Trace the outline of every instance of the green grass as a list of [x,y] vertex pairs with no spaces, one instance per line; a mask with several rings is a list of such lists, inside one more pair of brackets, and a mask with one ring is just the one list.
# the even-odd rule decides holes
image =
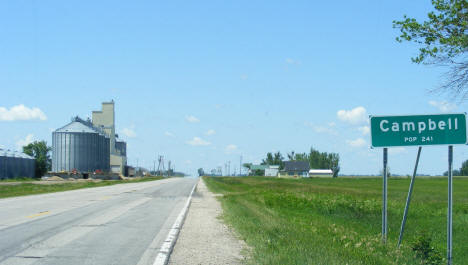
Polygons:
[[0,179],[0,183],[5,182],[27,182],[40,181],[40,179],[36,178],[28,178],[23,177],[19,178],[5,179]]
[[[429,258],[446,257],[447,178],[417,179],[415,185],[402,247],[398,250],[396,246],[409,183],[409,179],[389,179],[388,190],[388,213],[389,235],[387,246],[381,243],[381,221],[382,179],[376,179],[279,179],[259,177],[233,178],[219,178],[204,177],[205,182],[211,191],[225,195],[220,198],[223,209],[223,217],[252,248],[248,262],[252,264],[431,264],[428,258],[415,257],[417,253],[412,249],[418,246],[430,251]],[[454,178],[453,233],[453,250],[454,264],[468,264],[468,178]],[[422,238],[433,240],[428,247],[423,245],[429,241]]]
[[46,193],[57,192],[80,189],[87,188],[107,186],[125,183],[133,183],[150,181],[159,180],[163,177],[146,177],[133,180],[108,180],[97,182],[72,182],[53,184],[43,184],[23,183],[15,185],[0,185],[0,198],[29,195]]

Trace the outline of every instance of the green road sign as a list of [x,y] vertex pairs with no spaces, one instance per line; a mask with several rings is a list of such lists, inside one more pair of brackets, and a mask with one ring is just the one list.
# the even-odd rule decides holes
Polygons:
[[371,143],[372,147],[413,146],[434,145],[444,145],[467,144],[468,140],[466,126],[466,113],[458,114],[446,114],[424,115],[396,116],[370,116],[371,132]]

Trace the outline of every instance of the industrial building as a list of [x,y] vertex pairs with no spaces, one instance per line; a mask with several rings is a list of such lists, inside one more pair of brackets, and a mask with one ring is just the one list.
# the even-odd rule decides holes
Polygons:
[[23,153],[18,152],[14,151],[0,149],[0,179],[19,178],[17,177],[34,178],[35,176],[35,160],[34,158]]
[[102,111],[92,111],[92,124],[96,127],[102,129],[105,133],[110,139],[110,171],[114,173],[124,174],[125,168],[127,164],[126,151],[126,142],[119,140],[118,136],[115,132],[115,105],[113,100],[110,102],[106,102],[102,103]]
[[98,172],[124,174],[127,161],[126,154],[126,142],[119,140],[115,132],[115,120],[114,101],[102,103],[102,111],[92,111],[92,119],[84,120],[78,117],[74,117],[70,123],[52,133],[52,171],[56,173],[65,172],[80,172],[84,177],[90,173],[94,173]]

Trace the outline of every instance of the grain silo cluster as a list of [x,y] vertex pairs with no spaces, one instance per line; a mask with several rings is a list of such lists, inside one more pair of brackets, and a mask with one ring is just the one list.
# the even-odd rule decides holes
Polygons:
[[102,103],[102,111],[92,111],[92,119],[84,120],[78,117],[74,117],[70,123],[56,130],[52,134],[52,172],[57,173],[79,173],[85,176],[91,173],[114,173],[124,175],[126,164],[126,142],[119,140],[115,132],[115,122],[114,101]]
[[9,150],[0,149],[0,179],[19,178],[17,177],[34,178],[35,176],[35,159],[23,153],[18,152]]

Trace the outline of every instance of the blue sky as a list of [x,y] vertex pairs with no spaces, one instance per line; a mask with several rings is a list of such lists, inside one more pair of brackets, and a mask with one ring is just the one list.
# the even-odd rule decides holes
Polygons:
[[[51,140],[51,131],[64,125],[75,115],[86,117],[104,101],[115,100],[117,131],[128,143],[129,164],[150,167],[158,154],[175,163],[176,169],[194,174],[199,166],[208,171],[229,161],[238,169],[240,154],[245,162],[259,163],[267,152],[308,152],[311,146],[321,151],[338,152],[341,157],[341,174],[377,174],[382,166],[380,149],[370,150],[370,136],[366,133],[367,115],[455,112],[465,112],[466,103],[450,104],[445,96],[427,92],[440,84],[442,69],[412,64],[409,57],[417,55],[417,47],[411,44],[400,44],[395,41],[398,31],[392,28],[392,21],[406,14],[421,19],[431,10],[430,1],[346,1],[339,2],[278,1],[29,1],[0,1],[0,145],[13,150],[32,140]],[[422,150],[420,173],[439,174],[447,169],[447,147],[429,147]],[[390,150],[389,165],[393,173],[411,174],[417,148],[395,148]],[[455,146],[454,157],[455,168],[468,158],[465,146]]]

